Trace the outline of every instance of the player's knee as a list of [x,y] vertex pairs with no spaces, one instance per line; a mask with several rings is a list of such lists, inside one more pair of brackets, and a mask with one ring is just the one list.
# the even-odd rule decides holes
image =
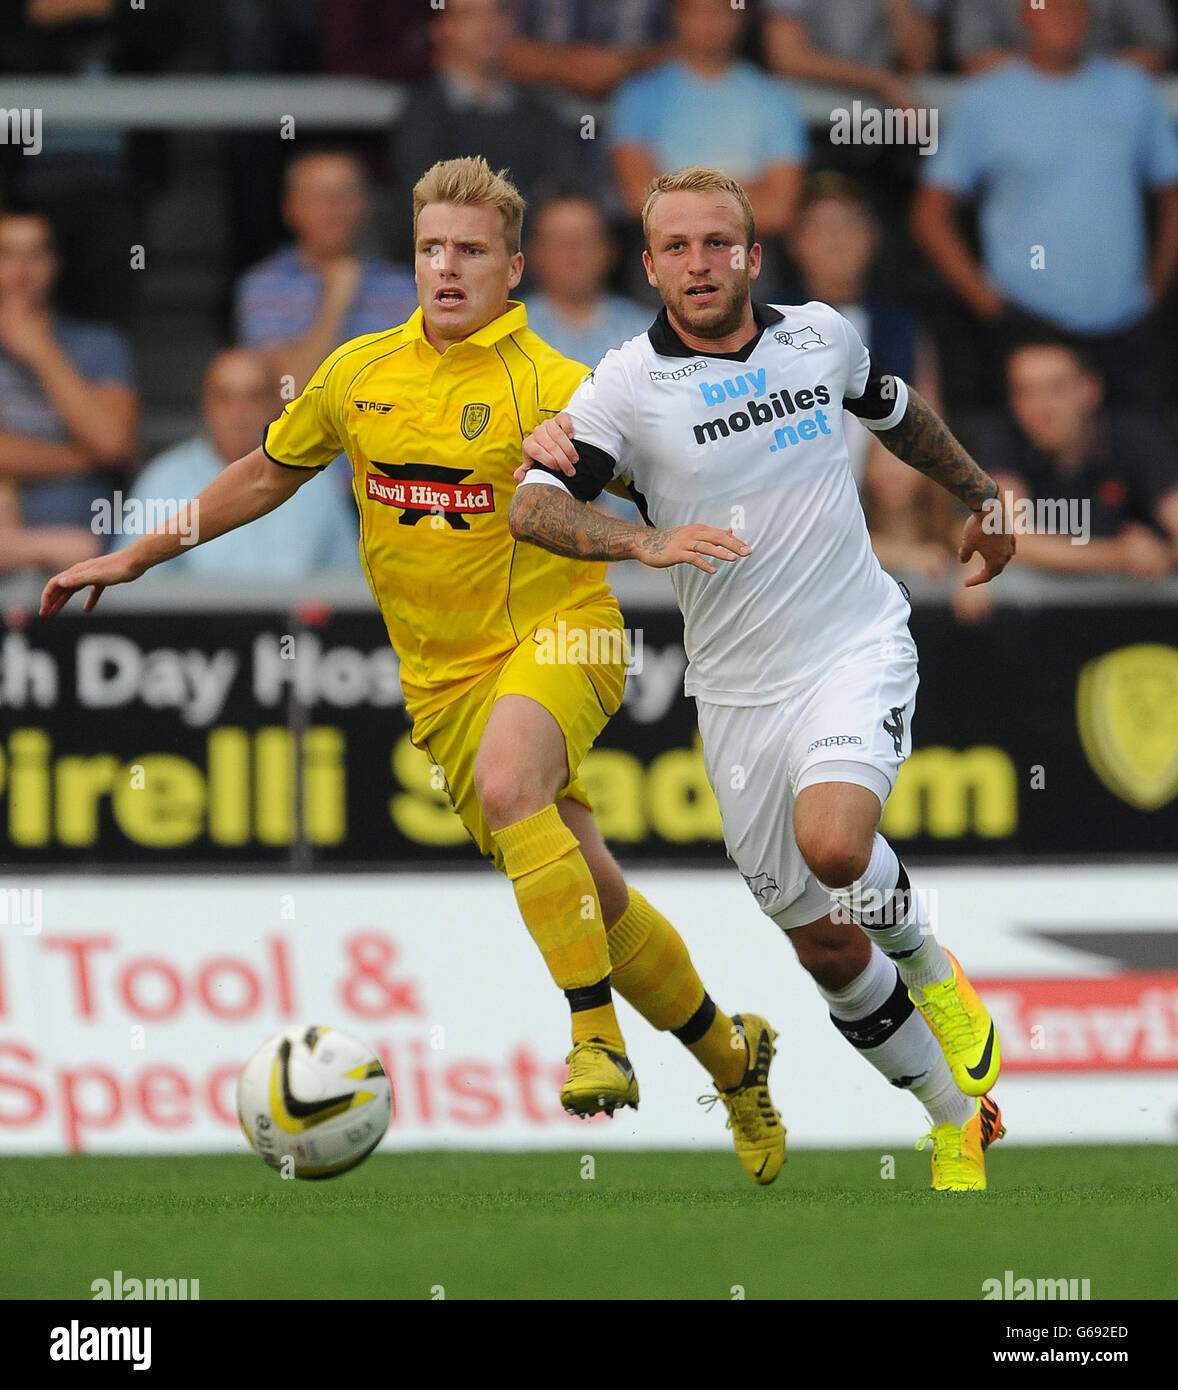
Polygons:
[[855,839],[833,832],[825,832],[799,845],[809,869],[823,885],[833,888],[847,887],[865,873],[870,857],[871,847],[859,844]]
[[513,824],[539,812],[554,801],[551,793],[520,777],[517,770],[505,765],[492,764],[475,770],[475,789],[484,815],[491,826],[497,828]]

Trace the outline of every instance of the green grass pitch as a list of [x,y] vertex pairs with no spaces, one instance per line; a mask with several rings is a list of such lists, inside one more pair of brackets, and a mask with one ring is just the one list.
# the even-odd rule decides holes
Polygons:
[[1173,1299],[1178,1293],[1178,1205],[1173,1198],[1174,1149],[1159,1145],[997,1149],[991,1157],[990,1191],[983,1194],[932,1194],[925,1154],[896,1151],[894,1179],[882,1179],[880,1151],[797,1150],[774,1186],[759,1190],[745,1179],[731,1153],[597,1153],[591,1178],[580,1151],[541,1154],[427,1153],[376,1156],[348,1175],[326,1182],[283,1181],[252,1156],[9,1158],[0,1163],[0,1298],[90,1298],[92,1280],[114,1276],[199,1279],[200,1298],[431,1299],[512,1298],[723,1299],[744,1298],[979,1299],[988,1277],[1088,1278],[1093,1298]]

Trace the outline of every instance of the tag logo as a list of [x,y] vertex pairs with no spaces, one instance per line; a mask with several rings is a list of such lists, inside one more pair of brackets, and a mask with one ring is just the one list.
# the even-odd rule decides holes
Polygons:
[[490,406],[482,403],[472,403],[464,407],[461,419],[461,432],[466,439],[473,440],[485,429],[490,417]]
[[1153,812],[1178,796],[1178,648],[1155,644],[1139,644],[1112,651],[1087,663],[1079,673],[1076,694],[1076,717],[1080,740],[1090,766],[1106,787],[1122,800],[1140,810]]
[[792,332],[781,331],[775,332],[774,337],[777,342],[802,350],[814,345],[826,345],[823,339],[811,325]]
[[393,403],[380,401],[355,399],[353,403],[358,411],[366,413],[386,414],[393,408]]

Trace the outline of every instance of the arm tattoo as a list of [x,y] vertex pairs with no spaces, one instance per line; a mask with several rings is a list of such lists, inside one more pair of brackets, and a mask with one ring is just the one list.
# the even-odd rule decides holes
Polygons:
[[518,487],[514,495],[509,512],[509,528],[515,538],[531,542],[560,556],[590,560],[619,560],[633,557],[636,544],[651,534],[645,526],[607,516],[595,511],[560,488],[539,484]]
[[893,454],[931,479],[974,510],[978,510],[985,501],[998,496],[998,487],[992,478],[976,464],[938,415],[917,391],[910,387],[908,405],[901,422],[890,429],[874,431],[876,435]]

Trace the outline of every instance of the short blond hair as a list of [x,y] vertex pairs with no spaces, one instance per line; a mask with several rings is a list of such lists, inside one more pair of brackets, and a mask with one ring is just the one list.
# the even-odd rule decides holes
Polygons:
[[702,166],[689,166],[673,172],[656,177],[648,187],[642,211],[642,223],[646,247],[650,249],[650,222],[657,199],[664,194],[683,191],[696,192],[719,192],[732,197],[740,209],[746,233],[747,246],[751,247],[755,240],[755,222],[752,207],[746,192],[739,182],[719,170]]
[[423,207],[436,203],[449,203],[460,206],[492,206],[500,212],[503,222],[503,233],[509,254],[514,255],[520,251],[525,201],[508,176],[508,170],[492,171],[483,156],[456,158],[436,163],[420,178],[413,189],[414,235],[416,241],[418,221]]

